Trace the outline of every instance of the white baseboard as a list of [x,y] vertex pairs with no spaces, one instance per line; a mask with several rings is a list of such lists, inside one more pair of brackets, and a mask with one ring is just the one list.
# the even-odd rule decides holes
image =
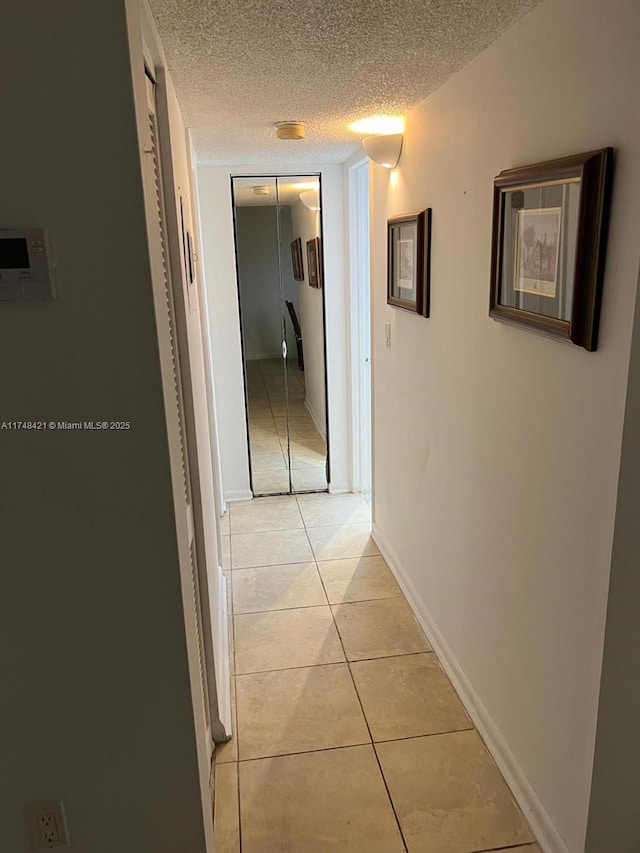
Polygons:
[[372,534],[374,539],[405,595],[441,664],[449,677],[468,713],[505,779],[537,838],[538,844],[545,853],[571,853],[552,820],[540,801],[499,730],[445,640],[384,535],[374,522]]
[[226,492],[224,496],[225,503],[231,503],[235,502],[251,500],[253,497],[253,493],[249,490],[240,490],[236,491]]
[[312,419],[316,428],[322,437],[326,443],[326,423],[323,423],[314,409],[306,397],[304,404]]
[[337,483],[331,482],[329,485],[329,494],[349,494],[353,492],[349,484],[345,483]]

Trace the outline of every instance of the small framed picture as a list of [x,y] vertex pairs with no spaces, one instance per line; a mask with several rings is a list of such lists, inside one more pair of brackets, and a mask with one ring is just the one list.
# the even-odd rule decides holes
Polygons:
[[583,154],[501,172],[494,181],[493,235],[490,305],[489,314],[495,319],[514,324],[581,346],[590,351],[596,350],[612,178],[613,148],[605,148]]
[[395,217],[387,221],[387,303],[394,306],[418,313],[426,317],[430,317],[430,255],[431,233],[431,209]]
[[291,246],[292,262],[294,279],[298,281],[304,281],[304,273],[302,249],[302,243],[301,238],[297,238],[291,242]]
[[309,278],[309,286],[316,288],[322,288],[323,284],[323,271],[321,247],[321,243],[320,238],[316,237],[306,242],[307,252],[307,259]]

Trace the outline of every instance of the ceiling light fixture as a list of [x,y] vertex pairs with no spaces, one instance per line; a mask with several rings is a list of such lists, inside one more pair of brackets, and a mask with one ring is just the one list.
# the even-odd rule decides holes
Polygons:
[[320,206],[319,189],[303,191],[299,195],[300,201],[308,208],[315,211],[320,210]]
[[276,130],[277,138],[283,140],[300,140],[305,138],[305,125],[303,122],[295,121],[282,121],[276,123]]

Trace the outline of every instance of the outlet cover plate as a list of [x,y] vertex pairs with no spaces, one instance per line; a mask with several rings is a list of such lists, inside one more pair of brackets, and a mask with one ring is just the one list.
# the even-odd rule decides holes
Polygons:
[[52,800],[32,804],[26,810],[26,815],[32,851],[39,851],[68,848],[70,844],[63,804],[61,800]]

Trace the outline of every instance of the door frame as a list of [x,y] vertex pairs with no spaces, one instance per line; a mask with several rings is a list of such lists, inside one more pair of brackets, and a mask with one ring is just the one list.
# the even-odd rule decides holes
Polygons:
[[[198,466],[199,457],[194,425],[193,390],[189,360],[189,338],[184,320],[188,308],[183,290],[182,258],[174,176],[174,161],[186,164],[184,194],[190,201],[194,247],[199,236],[198,210],[192,192],[192,165],[188,138],[181,115],[172,123],[170,112],[170,82],[167,78],[163,51],[150,9],[144,4],[130,10],[129,25],[135,37],[131,39],[133,81],[139,130],[143,172],[149,156],[146,85],[146,75],[154,82],[155,91],[159,178],[161,184],[165,234],[166,276],[175,314],[174,354],[159,324],[159,348],[164,389],[178,541],[187,648],[199,760],[210,787],[211,781],[211,761],[215,742],[226,741],[231,733],[230,670],[228,652],[226,581],[220,563],[218,515],[221,509],[216,496],[222,493],[219,471],[213,463],[204,476],[210,478],[203,487],[213,489],[213,500],[207,501],[216,508],[203,516],[202,486]],[[184,396],[184,434],[192,492],[192,513],[188,523],[193,527],[197,566],[196,578],[192,577],[176,497],[182,488],[179,436],[171,409],[175,393],[171,376],[174,359],[177,363],[177,378]],[[204,686],[206,709],[201,709],[198,697],[201,691],[198,658],[197,626],[189,605],[194,595],[202,604],[202,640],[206,678]],[[196,358],[202,358],[205,385],[212,385],[211,366],[206,349],[208,338],[192,349]],[[211,399],[207,392],[207,448],[215,462],[216,448],[209,439],[216,433],[216,424],[212,422]],[[145,181],[145,201],[148,217],[156,215]],[[196,264],[196,284],[200,294],[203,290],[203,279]],[[154,301],[158,310],[157,273],[154,282]],[[208,328],[200,301],[200,325]],[[205,527],[216,535],[204,536]],[[204,821],[209,830],[208,811]],[[157,263],[152,251],[152,267]]]
[[[228,633],[214,629],[221,624],[226,627],[226,581],[219,565],[221,549],[219,526],[215,523],[215,537],[208,536],[207,524],[214,520],[205,517],[205,492],[213,486],[216,474],[212,459],[210,420],[210,400],[206,387],[198,389],[206,396],[206,411],[197,411],[193,358],[202,360],[205,382],[210,369],[201,340],[190,341],[188,316],[193,312],[198,313],[196,336],[202,325],[200,304],[201,280],[193,258],[196,231],[192,223],[197,214],[194,200],[189,198],[191,184],[181,188],[180,203],[183,207],[187,231],[194,242],[187,248],[181,244],[182,222],[178,220],[177,183],[174,170],[167,86],[165,69],[162,65],[156,69],[156,95],[158,110],[159,143],[167,230],[167,249],[176,320],[176,340],[184,403],[185,438],[192,492],[198,587],[196,591],[201,606],[208,709],[213,742],[224,742],[229,738],[231,721],[230,677],[228,655]],[[197,422],[199,418],[207,418],[206,431],[209,447],[200,448],[197,436]],[[192,286],[186,279],[188,273],[184,266],[184,251],[189,253],[190,263],[194,264],[195,280]],[[213,487],[213,513],[220,515]],[[188,287],[194,287],[193,305],[189,304]],[[187,161],[188,175],[190,180],[191,163]]]
[[[253,472],[251,452],[251,446],[244,330],[242,315],[242,299],[238,256],[237,225],[234,180],[239,179],[254,179],[259,180],[274,179],[276,183],[276,204],[278,224],[278,239],[280,239],[280,223],[277,184],[278,179],[302,177],[317,178],[319,185],[320,209],[320,247],[322,255],[322,268],[326,269],[324,258],[325,253],[323,203],[323,179],[321,171],[307,170],[303,168],[293,172],[283,172],[275,171],[267,173],[231,172],[229,176],[230,186],[231,212],[233,228],[233,250],[237,297],[244,398],[244,407],[249,475],[249,481],[252,497],[256,497],[253,482]],[[318,493],[331,491],[330,421],[329,386],[328,374],[326,289],[323,283],[322,292],[323,342],[324,370],[326,451],[326,472],[327,488],[319,491]],[[281,494],[296,494],[305,492],[293,492],[290,480],[290,491],[286,493],[273,493],[265,496],[277,496]],[[281,255],[279,251],[280,277],[281,275]]]
[[349,279],[350,341],[350,369],[351,449],[351,474],[353,490],[369,494],[373,493],[373,450],[372,397],[372,301],[370,266],[369,221],[369,191],[370,161],[366,156],[347,166],[347,179]]

